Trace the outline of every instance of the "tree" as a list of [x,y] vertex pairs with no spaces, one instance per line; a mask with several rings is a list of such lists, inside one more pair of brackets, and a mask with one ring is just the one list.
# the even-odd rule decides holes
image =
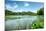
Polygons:
[[11,15],[12,13],[13,12],[6,9],[5,11],[5,15]]
[[37,14],[40,15],[44,15],[44,8],[41,8],[38,12],[37,10]]

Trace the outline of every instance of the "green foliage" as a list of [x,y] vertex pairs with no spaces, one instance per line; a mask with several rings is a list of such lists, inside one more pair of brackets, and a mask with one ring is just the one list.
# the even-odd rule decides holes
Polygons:
[[22,17],[14,17],[10,15],[11,16],[5,16],[5,19],[10,19],[11,20],[16,19],[20,19]]
[[30,12],[31,11],[25,12],[13,12],[9,10],[5,10],[5,15],[36,15],[36,13]]
[[26,12],[22,11],[24,12],[13,12],[9,10],[6,9],[5,11],[5,15],[44,15],[44,8],[41,8],[41,9],[36,12],[38,13],[30,12],[31,11]]
[[42,22],[37,22],[32,24],[32,29],[34,29],[43,28],[44,26],[43,27],[44,23]]
[[5,15],[15,15],[15,13],[11,11],[7,10],[5,10]]
[[43,15],[41,18],[41,15],[38,19],[38,16],[36,21],[33,21],[32,25],[31,26],[32,29],[44,28],[44,20]]
[[36,12],[38,13],[36,14],[40,15],[44,15],[44,8],[42,8]]

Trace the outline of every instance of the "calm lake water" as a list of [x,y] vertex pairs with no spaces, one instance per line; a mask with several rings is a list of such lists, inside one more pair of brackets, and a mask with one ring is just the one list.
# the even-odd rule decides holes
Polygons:
[[6,19],[5,26],[7,30],[14,30],[21,29],[25,29],[25,26],[27,30],[29,28],[29,24],[30,26],[34,20],[35,21],[43,19],[43,16],[7,16]]

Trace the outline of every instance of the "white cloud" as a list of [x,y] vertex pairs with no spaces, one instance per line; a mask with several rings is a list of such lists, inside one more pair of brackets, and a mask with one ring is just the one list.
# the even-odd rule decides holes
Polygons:
[[22,12],[24,10],[22,9],[16,9],[15,13],[16,12]]
[[15,9],[19,6],[18,5],[14,5],[13,8],[11,5],[7,4],[6,5],[6,9],[7,9],[14,12],[22,12],[24,10],[22,9]]
[[27,3],[25,3],[24,6],[29,6],[29,4]]
[[17,8],[18,6],[19,5],[14,5],[13,8]]
[[6,4],[6,9],[10,10],[13,9],[10,5]]
[[31,10],[31,12],[37,13],[37,10]]
[[[9,10],[13,11],[13,12],[22,12],[23,11],[27,12],[28,11],[28,9],[24,9],[22,8],[20,9],[20,8],[18,9],[18,5],[17,4],[12,7],[11,5],[8,4],[6,4],[6,8]],[[37,13],[37,10],[31,10],[33,12]],[[27,3],[26,3],[27,4]],[[17,9],[16,8],[17,8]],[[30,11],[30,10],[29,11]]]
[[13,11],[15,11],[15,10],[18,6],[19,5],[10,6],[12,5],[6,4],[6,9]]
[[16,3],[12,3],[15,5],[16,5]]
[[19,6],[15,3],[12,4],[14,5],[13,8],[17,8]]

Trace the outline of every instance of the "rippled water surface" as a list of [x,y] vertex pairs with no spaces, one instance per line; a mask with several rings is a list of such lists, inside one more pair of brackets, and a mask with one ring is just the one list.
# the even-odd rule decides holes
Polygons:
[[16,29],[28,29],[29,27],[29,25],[31,25],[33,21],[36,21],[44,18],[41,16],[7,16],[6,19],[6,23],[5,21],[6,27],[6,29],[10,30],[8,29],[12,30],[13,28],[13,30]]

